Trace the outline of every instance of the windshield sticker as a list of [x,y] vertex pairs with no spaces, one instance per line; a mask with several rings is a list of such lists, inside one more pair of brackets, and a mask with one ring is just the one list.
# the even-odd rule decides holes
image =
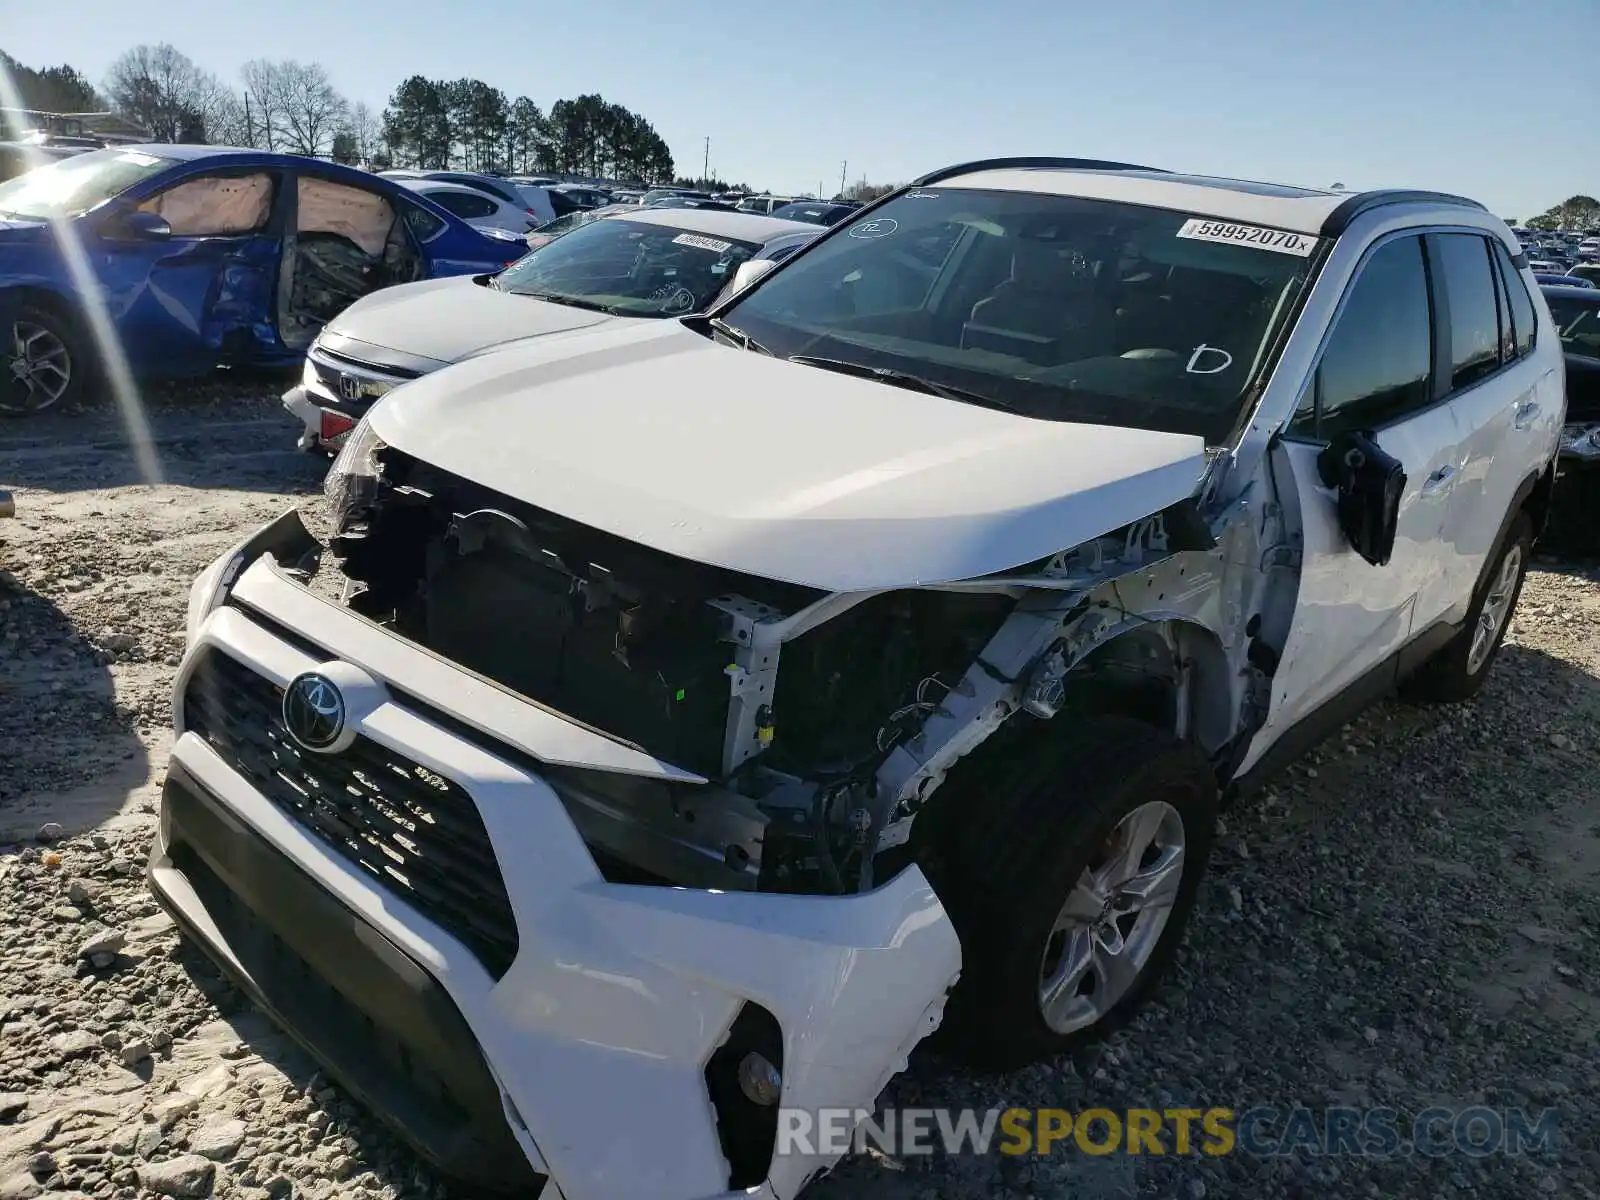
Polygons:
[[137,152],[130,151],[117,155],[117,161],[124,162],[140,166],[149,166],[157,164],[160,160],[159,158]]
[[862,222],[852,227],[849,231],[849,236],[854,238],[871,239],[886,237],[895,233],[898,228],[898,222],[891,218],[880,218]]
[[1315,247],[1316,239],[1303,234],[1227,222],[1194,218],[1185,222],[1175,236],[1188,239],[1250,246],[1308,258]]
[[909,199],[928,198],[938,198],[940,193],[921,190],[917,190],[907,193],[905,198]]
[[1234,360],[1232,354],[1220,348],[1202,344],[1194,349],[1186,367],[1186,373],[1197,375],[1212,375],[1224,372],[1232,365]]
[[684,233],[677,236],[673,239],[674,243],[703,249],[720,254],[724,254],[732,248],[732,243],[700,235]]

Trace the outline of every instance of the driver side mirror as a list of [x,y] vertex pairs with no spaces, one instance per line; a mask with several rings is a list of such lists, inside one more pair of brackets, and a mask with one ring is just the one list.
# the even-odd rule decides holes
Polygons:
[[1399,507],[1407,479],[1401,463],[1381,449],[1370,432],[1355,431],[1338,434],[1316,460],[1322,483],[1335,491],[1339,524],[1354,551],[1368,562],[1378,567],[1389,563],[1397,533]]
[[731,285],[728,291],[729,295],[743,291],[779,265],[771,260],[759,259],[745,261],[737,269]]
[[132,241],[163,241],[172,238],[172,230],[168,221],[157,213],[136,209],[118,214],[109,221],[105,231],[107,235],[117,240]]

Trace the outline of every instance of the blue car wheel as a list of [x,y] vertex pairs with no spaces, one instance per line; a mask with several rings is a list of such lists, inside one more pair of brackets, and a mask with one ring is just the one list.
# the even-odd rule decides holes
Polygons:
[[51,311],[28,305],[21,305],[12,321],[9,335],[0,346],[0,366],[0,414],[15,416],[31,415],[49,409],[62,400],[75,397],[81,390],[87,364],[75,326],[67,319]]

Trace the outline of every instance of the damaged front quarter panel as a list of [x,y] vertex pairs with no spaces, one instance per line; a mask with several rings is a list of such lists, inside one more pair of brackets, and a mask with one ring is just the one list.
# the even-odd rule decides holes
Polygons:
[[1091,701],[1147,716],[1205,747],[1222,767],[1265,713],[1270,672],[1261,662],[1262,556],[1272,513],[1248,495],[1208,519],[1188,500],[1039,562],[979,579],[879,591],[832,593],[764,580],[678,559],[495,493],[404,455],[384,450],[372,501],[355,508],[332,542],[352,608],[532,701],[700,775],[706,783],[676,783],[573,768],[543,770],[609,879],[730,890],[836,895],[867,891],[905,864],[911,824],[957,762],[1012,720],[1073,719],[1061,710]]

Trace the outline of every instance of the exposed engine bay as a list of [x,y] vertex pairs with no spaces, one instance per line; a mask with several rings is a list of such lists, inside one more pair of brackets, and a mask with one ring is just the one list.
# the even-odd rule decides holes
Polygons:
[[[345,512],[319,571],[342,575],[343,603],[402,636],[521,696],[704,778],[698,785],[530,763],[558,793],[608,879],[711,888],[836,894],[861,890],[896,865],[914,813],[941,783],[947,768],[1018,712],[1046,719],[1077,703],[1074,685],[1116,689],[1125,705],[1154,706],[1160,719],[1182,726],[1184,647],[1153,631],[1087,663],[1095,647],[1147,618],[1086,601],[1087,587],[1123,573],[1127,562],[1212,555],[1209,537],[1197,516],[1108,539],[1114,555],[1060,555],[1005,579],[863,594],[834,594],[685,561],[511,499],[386,447],[374,493]],[[1219,571],[1190,577],[1189,596],[1211,598]]]

